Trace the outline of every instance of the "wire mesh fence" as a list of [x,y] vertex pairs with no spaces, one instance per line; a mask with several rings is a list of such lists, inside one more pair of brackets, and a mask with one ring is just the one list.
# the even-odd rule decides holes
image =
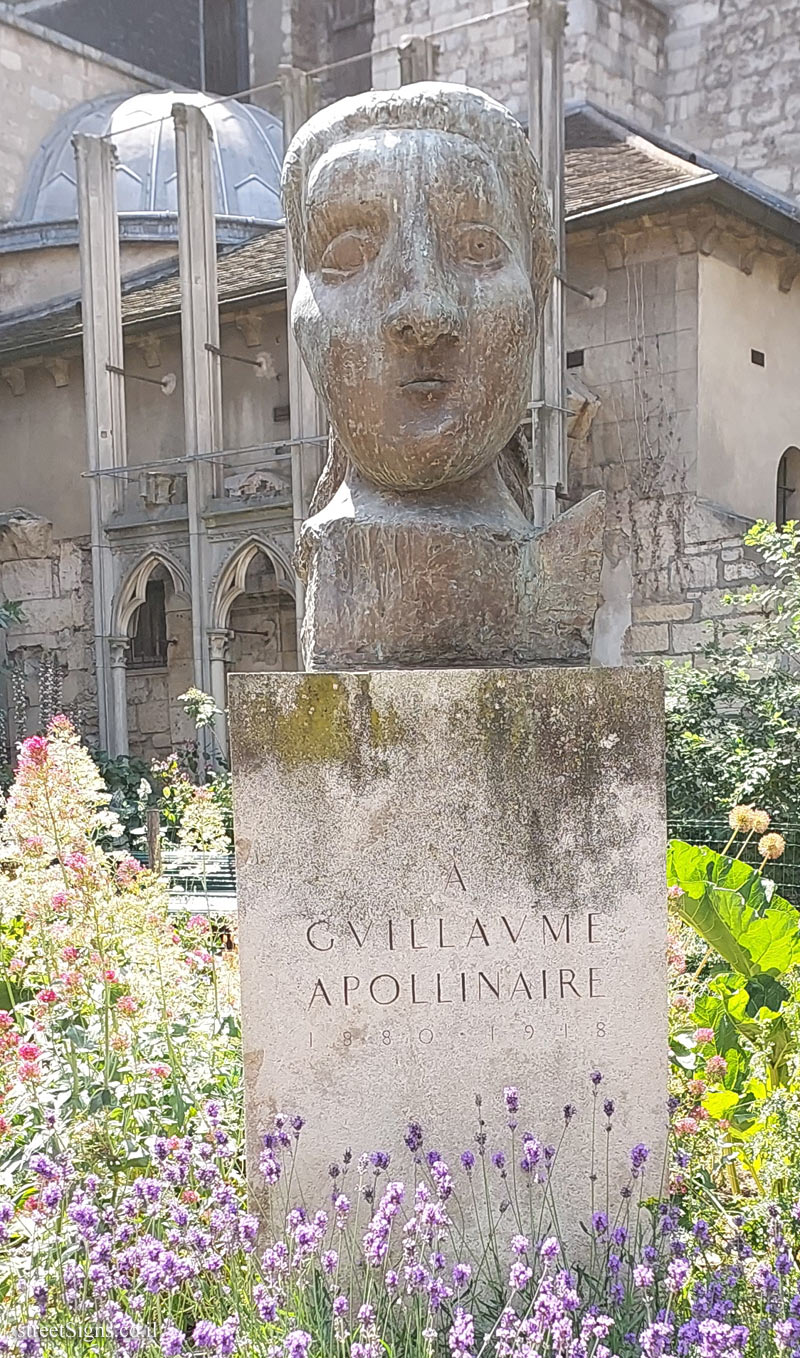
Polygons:
[[[800,908],[800,825],[786,827],[777,823],[773,828],[782,835],[786,843],[786,848],[782,857],[767,864],[764,875],[775,881],[777,891]],[[717,851],[723,851],[732,833],[726,817],[704,820],[685,820],[670,818],[668,822],[668,833],[670,838],[677,838],[696,845],[705,845]],[[754,836],[742,854],[743,860],[755,867],[759,866],[761,860],[757,849],[758,837]],[[732,852],[737,853],[743,839],[740,835],[733,844]]]

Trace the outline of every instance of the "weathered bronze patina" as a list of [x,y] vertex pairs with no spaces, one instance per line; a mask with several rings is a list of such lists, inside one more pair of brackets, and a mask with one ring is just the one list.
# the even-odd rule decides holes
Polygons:
[[289,147],[284,168],[284,200],[301,275],[292,310],[292,327],[316,390],[327,407],[332,430],[330,456],[299,544],[300,569],[307,582],[303,654],[308,670],[581,662],[588,657],[599,583],[603,522],[602,496],[592,496],[543,530],[527,518],[527,456],[518,431],[526,416],[539,318],[552,280],[553,232],[536,163],[522,129],[502,106],[478,91],[452,85],[424,84],[342,100],[306,122]]

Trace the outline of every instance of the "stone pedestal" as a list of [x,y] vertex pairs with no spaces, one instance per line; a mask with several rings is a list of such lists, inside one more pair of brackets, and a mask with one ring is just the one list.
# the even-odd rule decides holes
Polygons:
[[[503,1124],[502,1086],[518,1085],[521,1099],[520,1128],[556,1143],[568,1101],[578,1108],[561,1153],[558,1196],[568,1232],[588,1213],[592,1112],[590,1071],[603,1072],[602,1098],[614,1098],[611,1185],[622,1186],[631,1145],[645,1141],[652,1149],[648,1187],[657,1190],[666,1126],[665,836],[662,685],[657,671],[558,668],[310,674],[236,674],[230,681],[247,1114],[251,1165],[257,1166],[259,1133],[276,1110],[305,1115],[299,1172],[308,1204],[330,1196],[327,1168],[344,1150],[400,1149],[407,1122],[419,1119],[432,1143],[453,1166],[464,1148],[475,1148],[475,1093],[481,1093],[490,1141]],[[603,1174],[606,1142],[602,1116],[598,1122]]]

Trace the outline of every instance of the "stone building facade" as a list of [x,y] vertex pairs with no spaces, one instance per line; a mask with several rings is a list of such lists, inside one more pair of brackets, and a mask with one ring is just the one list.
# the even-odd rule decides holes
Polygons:
[[[777,122],[758,122],[770,94],[767,82],[749,99],[748,73],[770,37],[771,12],[756,4],[738,26],[724,6],[726,81],[714,93],[717,1],[570,0],[566,42],[566,345],[569,454],[562,506],[601,486],[609,504],[595,660],[612,665],[639,657],[688,656],[712,634],[724,643],[729,616],[724,596],[759,572],[740,540],[749,522],[775,514],[780,467],[800,470],[800,391],[794,373],[800,318],[800,211],[791,196],[797,185],[776,173],[792,163],[796,119],[786,77],[779,73]],[[61,705],[73,711],[89,741],[102,744],[96,664],[96,547],[91,528],[80,296],[76,222],[23,207],[44,200],[30,189],[44,158],[58,181],[57,139],[93,117],[105,98],[125,117],[125,95],[151,101],[156,123],[172,100],[155,77],[0,10],[0,61],[14,78],[0,89],[0,112],[15,132],[4,144],[0,245],[0,436],[3,448],[3,497],[0,503],[0,598],[20,600],[26,620],[0,637],[8,667],[0,695],[8,745]],[[297,667],[297,620],[292,563],[298,469],[306,490],[321,453],[316,444],[293,458],[283,233],[268,210],[231,209],[217,218],[223,438],[201,520],[207,547],[206,649],[218,695],[227,671]],[[141,196],[121,224],[127,464],[101,481],[117,488],[102,528],[115,565],[110,665],[127,698],[127,747],[134,756],[160,756],[189,736],[178,697],[193,683],[192,580],[175,219]],[[368,83],[361,54],[371,46],[374,84],[399,80],[397,44],[405,33],[436,31],[440,77],[480,84],[527,118],[527,19],[522,9],[471,24],[492,6],[481,0],[351,0],[324,8],[288,0],[282,9],[286,57],[318,74],[323,101]],[[791,68],[792,32],[800,34],[800,0],[786,0],[780,70]],[[239,115],[231,104],[216,106],[218,146]],[[268,54],[252,50],[251,71],[269,73]],[[237,172],[230,180],[260,194],[258,183]],[[783,505],[799,497],[784,476]],[[120,158],[138,174],[121,135]]]

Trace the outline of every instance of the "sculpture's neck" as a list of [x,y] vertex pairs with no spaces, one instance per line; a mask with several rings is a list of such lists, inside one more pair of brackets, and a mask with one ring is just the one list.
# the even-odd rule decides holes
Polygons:
[[531,526],[522,514],[494,463],[466,481],[446,484],[427,490],[401,492],[380,487],[371,482],[351,465],[347,468],[342,489],[350,497],[355,508],[380,516],[381,508],[390,510],[392,516],[424,517],[429,514],[449,518],[479,519],[486,526],[519,531]]

